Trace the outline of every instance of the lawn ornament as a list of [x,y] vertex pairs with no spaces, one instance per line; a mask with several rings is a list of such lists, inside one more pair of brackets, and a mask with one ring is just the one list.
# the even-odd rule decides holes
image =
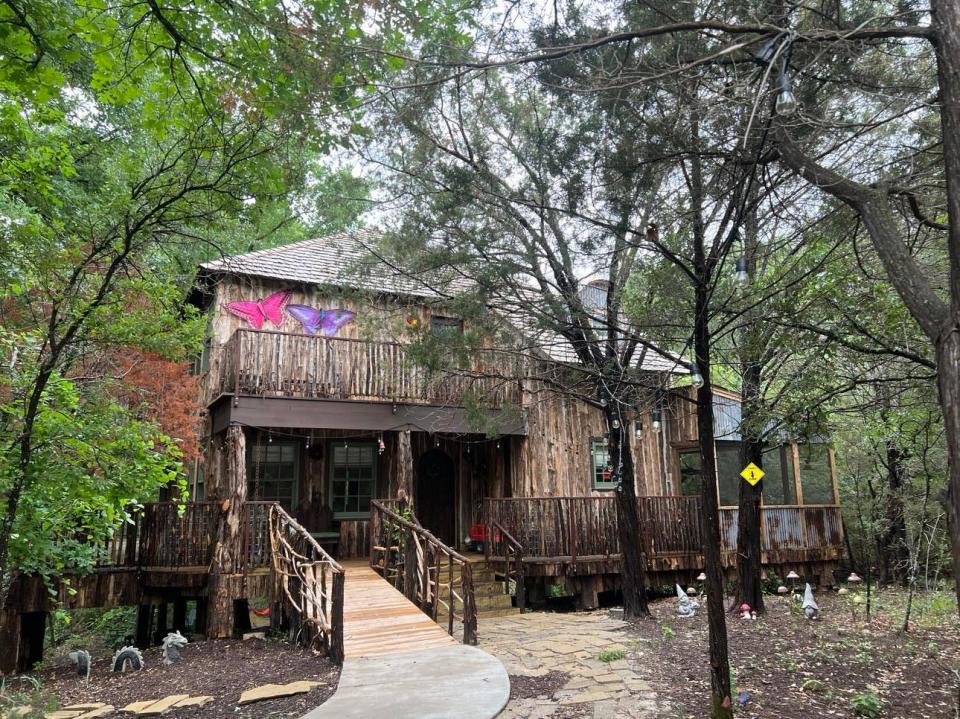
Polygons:
[[747,603],[742,603],[739,608],[739,618],[745,620],[750,620],[756,618],[756,612],[752,611],[751,606]]
[[189,641],[178,631],[167,633],[162,643],[163,651],[162,650],[163,664],[168,665],[176,663],[181,659],[181,651]]
[[142,653],[139,649],[133,646],[125,646],[118,650],[113,657],[111,666],[113,672],[125,673],[127,670],[138,671],[142,669],[144,665]]
[[805,587],[805,591],[803,597],[802,608],[806,617],[811,620],[815,620],[818,619],[819,613],[819,608],[814,598],[811,585],[808,582]]
[[340,328],[356,317],[354,312],[342,309],[319,309],[304,305],[293,304],[286,307],[286,311],[293,317],[300,322],[305,332],[311,335],[315,335],[319,332],[322,336],[329,337],[336,335]]
[[699,603],[691,600],[679,585],[675,585],[678,600],[677,615],[683,617],[691,617],[695,616],[696,612],[699,607]]
[[789,591],[787,587],[783,585],[779,585],[781,586],[778,586],[777,591],[778,595],[786,595]]
[[695,588],[691,586],[686,589],[686,592],[688,596],[697,596],[698,592]]
[[749,692],[742,691],[738,693],[737,700],[738,705],[742,707],[748,703],[750,696]]
[[267,319],[279,328],[284,322],[283,311],[290,299],[291,291],[282,291],[274,293],[263,299],[254,301],[238,301],[226,303],[222,306],[229,312],[245,320],[256,329],[261,329]]
[[849,590],[845,587],[840,587],[842,588],[839,588],[837,593],[842,596],[848,594]]
[[69,652],[68,657],[77,665],[78,675],[88,681],[89,681],[91,666],[91,656],[89,652],[85,650],[78,650]]

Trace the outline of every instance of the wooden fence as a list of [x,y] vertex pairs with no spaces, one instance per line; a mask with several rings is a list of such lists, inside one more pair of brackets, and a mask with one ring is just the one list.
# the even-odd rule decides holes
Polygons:
[[[488,498],[484,500],[484,515],[488,533],[484,551],[488,559],[506,561],[521,551],[524,562],[586,562],[619,559],[619,541],[616,502],[614,497],[524,497],[520,498]],[[818,561],[839,558],[843,545],[842,525],[839,506],[786,506],[762,508],[761,543],[767,562]],[[654,569],[698,568],[702,560],[702,510],[700,497],[638,497],[638,509],[645,554]],[[721,546],[727,562],[732,562],[736,547],[737,509],[721,509]],[[511,544],[513,538],[519,547]]]
[[223,345],[219,384],[219,393],[398,402],[461,407],[470,398],[483,406],[498,407],[508,403],[519,404],[520,388],[516,373],[507,370],[517,362],[514,356],[491,350],[472,352],[469,368],[450,367],[433,372],[410,358],[407,347],[398,343],[323,337],[273,331],[240,329]]

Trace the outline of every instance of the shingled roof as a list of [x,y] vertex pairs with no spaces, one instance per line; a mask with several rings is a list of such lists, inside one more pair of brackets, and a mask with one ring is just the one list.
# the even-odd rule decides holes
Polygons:
[[431,272],[429,276],[414,274],[395,266],[374,254],[381,235],[377,230],[361,229],[233,256],[200,264],[201,268],[208,272],[269,278],[312,285],[344,287],[380,293],[437,299],[453,293],[467,291],[470,287],[469,281],[456,275]]
[[[431,271],[429,275],[413,273],[375,254],[381,234],[378,230],[361,229],[228,257],[200,264],[202,271],[211,274],[226,274],[266,278],[311,285],[348,288],[384,294],[436,300],[473,290],[472,281],[452,271]],[[503,303],[510,307],[509,320],[525,338],[527,344],[558,362],[577,363],[576,353],[570,343],[553,329],[538,327],[532,316],[522,316],[525,302],[514,300]],[[648,346],[648,350],[639,352],[643,370],[687,374],[686,363],[674,354]]]

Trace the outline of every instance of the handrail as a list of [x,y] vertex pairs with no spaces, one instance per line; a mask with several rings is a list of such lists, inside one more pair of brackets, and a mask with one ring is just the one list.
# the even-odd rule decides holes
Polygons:
[[[445,607],[448,633],[453,635],[455,617],[463,623],[463,644],[477,644],[477,619],[471,563],[467,558],[442,542],[422,526],[405,518],[379,500],[370,500],[370,566],[403,593],[412,602],[436,622],[440,606]],[[457,602],[462,606],[461,614],[457,617]],[[455,566],[459,571],[459,577],[454,576]]]
[[291,633],[307,645],[321,644],[335,663],[342,664],[344,656],[343,618],[345,573],[341,565],[334,560],[307,531],[278,504],[274,503],[270,511],[270,534],[275,582],[275,595],[281,599],[291,624]]
[[[490,526],[507,541],[508,556],[506,578],[509,583],[512,574],[515,584],[515,594],[518,608],[523,611],[525,607],[525,577],[523,563],[523,546],[498,520],[494,519],[486,526],[486,531],[490,534]],[[489,560],[490,535],[484,543],[485,558]],[[513,556],[513,569],[510,568],[510,556]]]

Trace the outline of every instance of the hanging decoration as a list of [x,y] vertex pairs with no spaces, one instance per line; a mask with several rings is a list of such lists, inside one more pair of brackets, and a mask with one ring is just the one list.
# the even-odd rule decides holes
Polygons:
[[325,310],[303,305],[293,304],[286,307],[287,312],[302,325],[305,332],[311,335],[321,334],[326,337],[331,337],[336,335],[340,328],[352,320],[356,316],[354,312],[338,308]]
[[226,303],[222,306],[229,312],[245,320],[256,329],[261,329],[267,320],[279,327],[284,323],[283,312],[291,297],[291,291],[276,292],[261,300],[249,301],[238,301]]

